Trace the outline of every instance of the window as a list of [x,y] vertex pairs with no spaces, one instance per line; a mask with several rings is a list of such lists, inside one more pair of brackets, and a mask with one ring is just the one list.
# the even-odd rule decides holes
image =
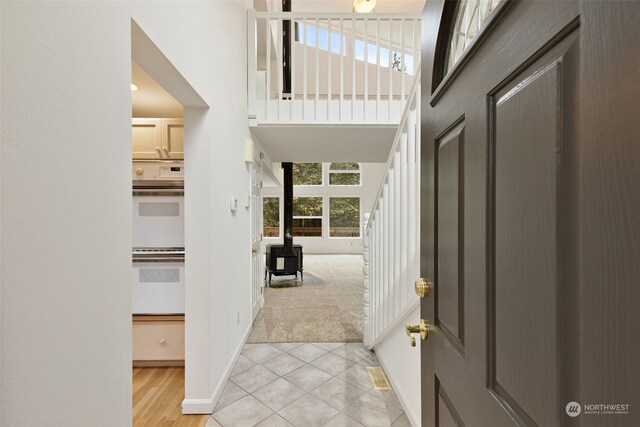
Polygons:
[[331,163],[329,170],[329,185],[346,185],[355,186],[360,185],[360,163]]
[[293,163],[293,185],[322,185],[323,182],[322,177],[322,163]]
[[[394,50],[391,51],[391,60],[389,57],[389,49],[384,47],[380,47],[380,56],[379,63],[380,67],[389,68],[391,65],[391,69],[397,71],[402,71],[401,70],[410,75],[414,75],[414,56],[405,52],[404,57],[404,65],[403,63],[402,52]],[[378,65],[378,60],[377,55],[378,51],[378,47],[375,43],[365,42],[364,40],[356,39],[355,46],[355,50],[356,60],[365,61],[365,49],[367,52],[367,62],[371,64]]]
[[323,197],[293,197],[293,236],[303,236],[322,237],[323,203]]
[[330,237],[360,237],[360,197],[330,197],[329,206]]
[[445,70],[445,75],[455,65],[471,42],[482,27],[483,24],[501,0],[460,0],[450,38],[450,43]]
[[263,237],[280,237],[280,201],[279,197],[263,197]]
[[[329,51],[329,34],[331,34],[331,44],[330,49],[332,53],[341,54],[341,49],[340,36],[339,32],[329,31],[328,29],[318,28],[314,25],[308,24],[301,22],[295,22],[295,41],[311,47],[317,47],[322,50]],[[342,41],[342,55],[346,55],[346,36],[343,34]]]
[[[347,35],[343,35],[342,40],[342,53],[340,43],[340,33],[322,28],[318,28],[314,25],[302,22],[295,22],[295,41],[308,46],[331,52],[337,54],[348,55],[348,50],[353,49],[352,42],[347,40]],[[378,64],[378,45],[371,42],[364,42],[366,40],[355,38],[355,59],[359,61],[365,61],[365,49],[367,52],[367,61],[372,64]],[[402,66],[402,52],[394,50],[391,51],[391,62],[389,58],[389,48],[384,47],[380,47],[380,67],[391,68],[396,71],[400,71]],[[405,52],[404,57],[404,72],[411,75],[414,74],[414,56]],[[329,37],[331,40],[331,46],[329,46]]]

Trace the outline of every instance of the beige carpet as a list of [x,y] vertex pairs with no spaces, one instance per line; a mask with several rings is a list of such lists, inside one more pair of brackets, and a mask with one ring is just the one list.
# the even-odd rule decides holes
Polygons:
[[285,342],[362,342],[363,296],[363,261],[361,255],[304,255],[304,270],[324,280],[327,284],[282,288],[265,288],[265,304],[254,322],[253,329],[246,343]]

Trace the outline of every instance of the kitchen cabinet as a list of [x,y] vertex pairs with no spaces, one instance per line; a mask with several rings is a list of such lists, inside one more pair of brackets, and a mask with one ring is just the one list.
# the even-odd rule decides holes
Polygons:
[[169,315],[165,316],[137,316],[133,315],[132,340],[132,357],[134,366],[177,366],[184,365],[184,316],[180,315],[173,316]]
[[132,154],[133,160],[182,160],[184,157],[184,128],[183,119],[179,118],[163,118],[159,119],[151,118],[134,118],[132,121]]

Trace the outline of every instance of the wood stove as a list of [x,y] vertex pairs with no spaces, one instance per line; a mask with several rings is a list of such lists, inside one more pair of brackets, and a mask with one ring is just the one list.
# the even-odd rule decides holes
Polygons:
[[282,163],[284,179],[284,213],[283,217],[284,235],[284,239],[283,244],[270,244],[266,246],[265,281],[269,279],[268,284],[270,284],[273,275],[278,276],[295,275],[296,279],[299,271],[303,281],[303,255],[302,246],[298,244],[293,244],[293,163]]
[[293,275],[297,278],[298,271],[300,272],[301,280],[303,280],[303,259],[302,246],[298,244],[292,246],[294,256],[287,255],[283,244],[268,244],[266,247],[266,263],[265,280],[267,280],[267,273],[268,275],[268,284],[271,284],[272,277],[273,275],[278,276]]

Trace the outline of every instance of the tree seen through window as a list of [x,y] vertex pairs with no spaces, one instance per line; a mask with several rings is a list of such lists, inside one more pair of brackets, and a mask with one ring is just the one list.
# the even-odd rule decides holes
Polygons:
[[360,197],[331,197],[329,201],[329,217],[330,237],[360,237]]
[[322,185],[322,163],[293,163],[293,185]]
[[279,237],[280,217],[280,208],[279,204],[280,200],[279,197],[263,197],[263,237]]

